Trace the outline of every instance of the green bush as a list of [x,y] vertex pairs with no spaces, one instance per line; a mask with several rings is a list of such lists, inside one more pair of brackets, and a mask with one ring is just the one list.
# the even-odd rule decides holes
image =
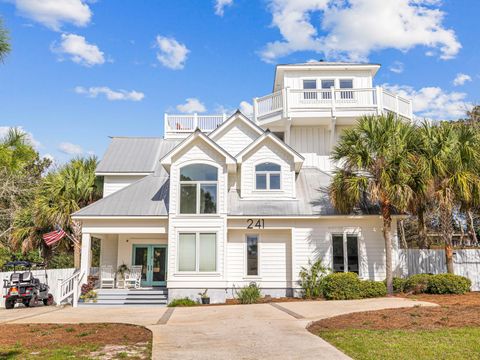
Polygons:
[[[400,293],[404,292],[405,284],[407,280],[408,279],[395,277],[393,279],[393,287],[394,293]],[[386,281],[385,279],[383,283],[386,285]]]
[[437,275],[432,275],[429,279],[427,287],[427,292],[433,294],[463,294],[469,292],[471,287],[471,280],[465,277],[457,275],[451,274],[439,274]]
[[325,276],[328,272],[327,268],[322,265],[321,260],[318,260],[312,264],[309,259],[308,267],[302,267],[299,273],[300,278],[299,283],[303,291],[303,298],[317,298],[322,295],[322,281]]
[[252,283],[249,285],[244,287],[237,292],[237,297],[241,304],[252,304],[257,303],[261,296],[261,292],[260,289],[256,283]]
[[330,274],[324,277],[322,286],[323,292],[324,297],[328,300],[342,300],[357,299],[361,298],[361,289],[360,280],[357,274],[349,272],[340,272],[336,273]]
[[418,294],[427,292],[428,283],[430,279],[433,275],[429,274],[417,274],[411,276],[407,278],[404,287],[404,291],[408,293]]
[[383,297],[387,295],[387,289],[385,283],[380,281],[365,280],[360,282],[360,294],[362,298],[366,298]]
[[172,300],[168,305],[168,307],[186,307],[193,306],[197,305],[197,303],[187,297],[183,298],[180,298]]

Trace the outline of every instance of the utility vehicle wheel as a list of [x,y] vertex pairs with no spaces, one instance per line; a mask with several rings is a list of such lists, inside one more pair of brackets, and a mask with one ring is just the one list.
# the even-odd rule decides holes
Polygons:
[[38,298],[37,296],[33,296],[30,300],[29,305],[31,307],[37,306],[38,304]]
[[25,307],[29,307],[30,305],[30,301],[28,300],[23,300],[22,303]]
[[49,306],[53,305],[54,301],[53,295],[52,294],[48,294],[48,297],[45,299],[43,299],[43,303],[45,306]]
[[15,304],[15,302],[11,301],[6,301],[5,304],[5,308],[8,309],[13,309]]

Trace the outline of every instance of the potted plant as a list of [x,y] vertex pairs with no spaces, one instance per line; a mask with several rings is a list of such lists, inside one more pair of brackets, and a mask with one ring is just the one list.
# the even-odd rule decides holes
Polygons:
[[198,294],[200,295],[202,304],[210,304],[210,298],[208,294],[207,295],[208,289],[205,289],[205,291]]
[[119,266],[117,270],[117,274],[122,281],[126,280],[125,279],[125,274],[130,271],[130,270],[126,264],[124,262],[123,264]]

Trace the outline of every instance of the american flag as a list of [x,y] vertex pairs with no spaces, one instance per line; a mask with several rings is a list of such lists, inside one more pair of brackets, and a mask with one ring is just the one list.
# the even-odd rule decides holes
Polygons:
[[66,233],[61,228],[57,228],[57,230],[44,234],[42,237],[45,242],[47,246],[51,246],[59,241],[64,237],[66,236]]

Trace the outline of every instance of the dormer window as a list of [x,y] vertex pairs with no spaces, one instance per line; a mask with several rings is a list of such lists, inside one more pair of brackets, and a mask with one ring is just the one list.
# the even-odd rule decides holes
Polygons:
[[194,164],[185,166],[180,169],[180,214],[213,214],[217,212],[217,196],[218,174],[218,169],[213,166],[205,164]]
[[255,165],[255,190],[281,190],[281,169],[280,165],[274,163],[267,162]]

